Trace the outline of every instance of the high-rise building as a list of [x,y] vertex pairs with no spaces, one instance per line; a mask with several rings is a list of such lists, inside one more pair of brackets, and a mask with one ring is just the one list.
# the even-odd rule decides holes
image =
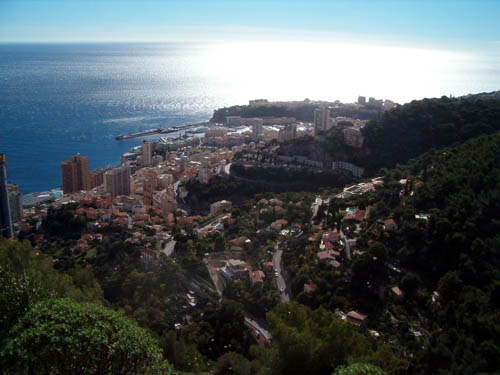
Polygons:
[[130,195],[130,168],[127,164],[122,166],[110,169],[105,172],[104,177],[105,191],[111,193],[113,198],[120,195]]
[[261,138],[263,131],[263,121],[262,119],[258,119],[261,120],[256,122],[252,125],[252,136],[253,140],[257,141],[258,140]]
[[152,203],[153,199],[153,193],[157,186],[157,178],[156,173],[148,171],[148,172],[144,173],[143,190],[143,201],[144,205],[150,206],[154,203]]
[[165,190],[160,193],[160,200],[161,208],[163,215],[168,215],[169,213],[173,213],[178,209],[178,205],[174,195],[169,193]]
[[22,195],[20,194],[18,185],[8,184],[8,189],[9,201],[11,216],[12,221],[14,222],[22,218],[24,214],[22,206]]
[[102,169],[96,169],[90,173],[90,189],[103,185],[104,181],[104,170]]
[[143,140],[142,143],[141,150],[142,148],[142,166],[151,166],[152,164],[152,145],[151,141],[147,140]]
[[364,96],[358,96],[358,104],[363,105],[367,104],[366,103],[366,97]]
[[320,108],[315,109],[314,114],[314,135],[317,135],[328,130],[328,128],[330,120],[329,109],[324,107]]
[[61,162],[62,181],[63,194],[71,193],[83,190],[90,190],[89,162],[88,157],[77,155],[72,157],[67,161]]
[[297,138],[297,125],[295,124],[289,124],[284,127],[284,128],[279,130],[278,136],[278,140],[282,142]]
[[7,184],[6,159],[5,154],[0,154],[0,235],[4,236],[9,238],[13,236],[12,222],[10,208],[8,189]]
[[181,170],[184,171],[187,167],[189,163],[189,157],[186,155],[181,155],[180,162]]

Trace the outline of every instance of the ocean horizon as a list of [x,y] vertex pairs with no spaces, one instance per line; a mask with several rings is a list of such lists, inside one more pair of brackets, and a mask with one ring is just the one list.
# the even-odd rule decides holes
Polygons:
[[[0,44],[0,152],[6,153],[8,181],[19,185],[22,193],[44,191],[61,186],[60,163],[76,153],[89,157],[91,170],[118,164],[122,154],[140,143],[141,138],[117,141],[116,135],[209,120],[215,109],[223,106],[245,104],[251,99],[264,98],[271,100],[301,100],[305,99],[354,102],[359,94],[403,103],[416,99],[492,91],[500,89],[500,69],[498,61],[494,57],[454,52],[391,47],[379,49],[380,59],[371,59],[375,46],[332,44],[330,49],[319,45],[255,43],[246,44],[146,43],[100,43],[62,44]],[[315,54],[319,47],[322,54]]]

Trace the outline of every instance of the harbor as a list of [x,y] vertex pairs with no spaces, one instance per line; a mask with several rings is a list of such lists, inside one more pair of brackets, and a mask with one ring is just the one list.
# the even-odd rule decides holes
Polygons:
[[167,134],[177,132],[182,130],[186,131],[190,129],[195,129],[195,128],[204,126],[205,127],[209,125],[210,121],[200,122],[201,123],[192,124],[180,125],[163,128],[159,128],[147,130],[143,132],[122,135],[118,135],[114,138],[117,140],[123,140],[135,138],[157,134]]

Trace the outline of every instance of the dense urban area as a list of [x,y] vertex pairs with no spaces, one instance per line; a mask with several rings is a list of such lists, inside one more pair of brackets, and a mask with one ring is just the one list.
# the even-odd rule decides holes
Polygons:
[[9,155],[1,155],[2,199],[0,249],[0,339],[1,367],[8,373],[122,373],[126,369],[139,373],[268,375],[272,374],[495,374],[500,366],[500,132],[500,102],[496,93],[457,98],[426,99],[401,105],[388,100],[361,97],[353,104],[320,101],[272,102],[263,99],[251,100],[248,105],[217,109],[209,122],[140,134],[118,135],[117,140],[142,136],[135,147],[121,156],[120,166],[89,171],[89,155],[75,155],[61,163],[61,189],[22,197],[18,186],[7,183]]

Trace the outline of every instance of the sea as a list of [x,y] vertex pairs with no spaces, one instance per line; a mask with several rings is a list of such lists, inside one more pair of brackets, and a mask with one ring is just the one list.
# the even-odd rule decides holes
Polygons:
[[203,44],[189,43],[0,44],[0,152],[6,154],[9,183],[18,184],[23,193],[46,191],[61,186],[60,163],[76,153],[88,156],[91,170],[119,164],[120,155],[140,143],[141,138],[117,141],[115,136],[155,128],[207,121],[218,107],[245,104],[251,99],[264,98],[271,100],[299,100],[308,99],[355,102],[358,95],[372,96],[402,103],[415,99],[500,90],[500,69],[498,55],[400,47],[344,44],[284,43],[232,43]]

